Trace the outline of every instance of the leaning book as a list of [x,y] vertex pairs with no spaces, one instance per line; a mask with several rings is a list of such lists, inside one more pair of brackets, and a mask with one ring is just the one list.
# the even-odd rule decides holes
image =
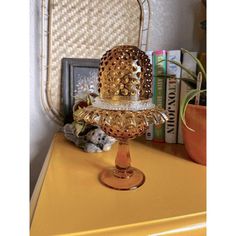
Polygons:
[[[165,109],[166,87],[166,50],[158,50],[154,52],[153,53],[153,69],[154,89],[153,102],[159,107]],[[160,128],[154,127],[154,134],[153,141],[156,142],[165,142],[165,125],[162,125]]]
[[177,143],[178,122],[179,102],[179,94],[180,84],[181,68],[175,64],[170,62],[169,60],[174,61],[181,63],[181,51],[179,50],[171,50],[167,52],[167,69],[166,90],[166,108],[167,114],[169,118],[167,122],[165,124],[165,142],[168,143]]

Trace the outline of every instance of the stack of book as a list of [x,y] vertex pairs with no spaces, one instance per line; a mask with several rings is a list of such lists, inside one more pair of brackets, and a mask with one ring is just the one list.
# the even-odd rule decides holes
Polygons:
[[[182,54],[180,50],[172,50],[168,51],[164,50],[158,50],[156,51],[148,51],[146,52],[153,66],[153,103],[160,107],[160,108],[164,108],[167,112],[169,119],[162,127],[158,128],[152,125],[148,129],[146,132],[146,140],[152,140],[155,142],[178,143],[183,144],[181,121],[179,115],[179,107],[182,100],[186,94],[191,88],[183,81],[179,78],[188,78],[190,77],[186,71],[182,70],[179,66],[168,61],[168,60],[175,61],[182,64],[185,67],[190,70],[197,75],[197,65],[195,61],[186,53]],[[205,53],[190,52],[193,56],[197,56],[201,61],[205,61]]]

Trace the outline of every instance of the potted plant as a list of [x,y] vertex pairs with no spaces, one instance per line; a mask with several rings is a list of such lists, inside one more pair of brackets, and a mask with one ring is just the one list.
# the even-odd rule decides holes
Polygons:
[[207,96],[206,83],[207,79],[206,72],[204,67],[198,58],[194,57],[190,52],[184,49],[180,49],[185,53],[189,54],[192,58],[197,63],[199,70],[198,75],[196,75],[191,71],[184,67],[183,65],[176,61],[168,60],[168,62],[173,63],[180,67],[188,73],[190,77],[188,78],[181,78],[184,82],[188,84],[192,89],[186,95],[182,101],[180,101],[180,110],[179,110],[182,123],[183,138],[184,142],[185,148],[191,158],[198,163],[206,165],[206,94]]

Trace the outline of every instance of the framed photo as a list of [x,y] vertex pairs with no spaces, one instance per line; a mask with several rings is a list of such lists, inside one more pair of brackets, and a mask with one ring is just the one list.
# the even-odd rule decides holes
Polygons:
[[98,72],[100,60],[98,59],[87,59],[67,58],[63,58],[62,61],[62,109],[64,112],[64,123],[71,123],[73,120],[73,106],[77,100],[85,97],[89,93],[94,93],[98,94],[98,86],[97,88],[98,80]]

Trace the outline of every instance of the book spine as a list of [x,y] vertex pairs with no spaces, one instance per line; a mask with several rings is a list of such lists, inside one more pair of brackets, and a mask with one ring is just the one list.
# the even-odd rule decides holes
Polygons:
[[179,93],[180,81],[179,79],[181,75],[181,68],[178,66],[170,62],[168,62],[168,60],[176,61],[180,63],[181,61],[181,51],[179,50],[172,50],[167,52],[167,70],[166,89],[166,109],[169,119],[165,124],[165,142],[168,143],[177,143],[178,120],[179,102]]
[[[165,109],[166,85],[166,50],[160,50],[153,52],[153,61],[154,69],[153,73],[154,77],[154,91],[153,102],[159,107]],[[154,136],[153,141],[156,142],[165,142],[165,125],[162,125],[160,128],[154,127]]]
[[[154,127],[153,124],[150,124],[147,130],[146,129],[145,138],[147,140],[151,140],[149,141],[153,140],[153,135],[154,129],[153,131]],[[151,65],[153,65],[153,51],[146,51],[146,54],[149,58]],[[154,93],[154,80],[151,82],[153,83],[152,86],[152,93]],[[153,66],[152,67],[153,69]]]
[[[183,54],[183,59],[182,64],[184,67],[188,69],[194,73],[196,73],[197,65],[197,63],[193,60],[191,56],[186,53]],[[181,102],[186,95],[191,89],[191,87],[187,85],[184,81],[181,81],[180,84],[180,98],[179,100],[180,104]],[[179,115],[178,130],[178,135],[177,142],[181,144],[185,143],[184,142],[183,140],[182,129],[182,124],[180,116]],[[187,72],[182,69],[181,74],[181,78],[191,78],[189,74]],[[195,57],[197,57],[197,52],[189,52]]]

